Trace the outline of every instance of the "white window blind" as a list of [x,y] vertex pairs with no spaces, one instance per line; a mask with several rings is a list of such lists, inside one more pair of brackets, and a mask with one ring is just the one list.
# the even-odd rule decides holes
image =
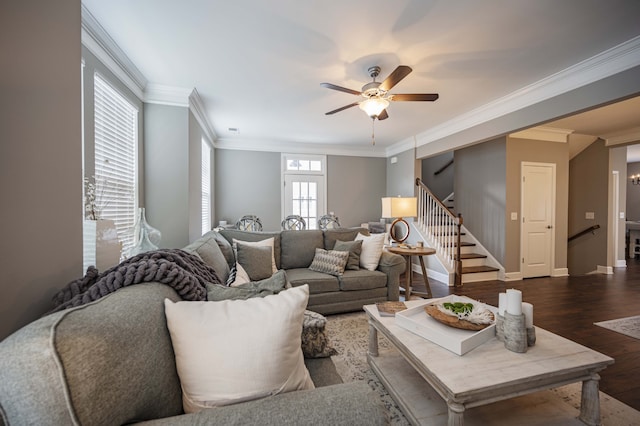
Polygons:
[[203,138],[202,143],[201,180],[202,201],[201,199],[202,234],[204,234],[212,229],[211,218],[211,149],[208,143]]
[[138,109],[133,105],[98,74],[95,74],[94,84],[95,106],[95,171],[96,193],[101,199],[97,201],[101,219],[109,219],[114,221],[122,247],[124,253],[134,245],[134,234],[133,229],[137,214],[137,147]]

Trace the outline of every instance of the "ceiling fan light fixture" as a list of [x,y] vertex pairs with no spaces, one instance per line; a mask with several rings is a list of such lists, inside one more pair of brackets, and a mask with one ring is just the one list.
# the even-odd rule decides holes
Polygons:
[[379,97],[371,97],[359,103],[359,108],[365,112],[369,117],[374,118],[378,117],[389,105],[389,101],[387,99]]

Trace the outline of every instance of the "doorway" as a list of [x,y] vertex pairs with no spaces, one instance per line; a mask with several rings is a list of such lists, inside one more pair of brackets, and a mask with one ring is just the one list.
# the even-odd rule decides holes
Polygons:
[[522,217],[521,230],[521,253],[522,257],[521,270],[523,278],[550,276],[553,269],[555,240],[555,207],[556,165],[552,163],[543,163],[521,162],[521,213]]

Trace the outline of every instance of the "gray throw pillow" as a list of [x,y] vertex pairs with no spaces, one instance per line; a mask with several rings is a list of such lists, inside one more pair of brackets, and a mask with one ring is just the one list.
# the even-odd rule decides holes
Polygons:
[[328,251],[317,247],[314,258],[308,269],[315,271],[337,276],[339,276],[343,274],[349,255],[349,251],[338,251],[332,250]]
[[362,249],[362,240],[354,241],[343,241],[337,240],[334,246],[334,250],[343,251],[348,251],[349,255],[345,270],[360,270],[360,257]]
[[251,281],[256,281],[271,277],[273,273],[272,264],[272,248],[268,246],[260,246],[246,245],[239,243],[234,243],[234,248],[236,252],[236,260],[245,270]]

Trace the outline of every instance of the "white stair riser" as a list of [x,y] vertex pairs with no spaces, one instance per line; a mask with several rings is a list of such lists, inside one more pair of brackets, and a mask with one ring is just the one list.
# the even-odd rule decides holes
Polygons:
[[492,271],[490,272],[472,273],[462,274],[462,283],[468,283],[484,281],[489,281],[498,280],[498,271]]
[[464,267],[477,266],[481,266],[485,265],[485,262],[486,258],[474,258],[472,259],[462,259],[462,266]]

